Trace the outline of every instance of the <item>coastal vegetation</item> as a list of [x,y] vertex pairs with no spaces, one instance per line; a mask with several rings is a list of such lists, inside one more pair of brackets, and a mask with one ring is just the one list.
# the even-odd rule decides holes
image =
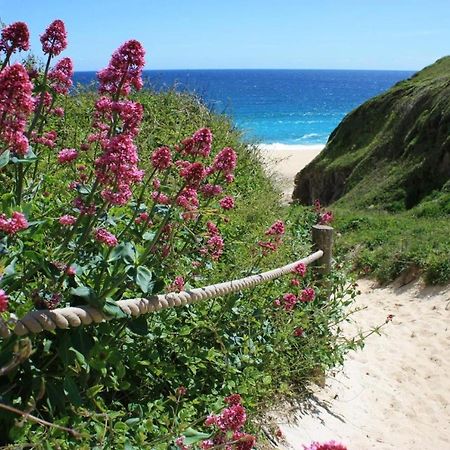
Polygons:
[[433,284],[443,284],[450,281],[450,180],[450,57],[445,57],[406,80],[398,83],[386,92],[368,101],[349,114],[331,135],[323,152],[297,175],[293,198],[303,204],[312,204],[316,198],[332,207],[340,235],[337,240],[339,251],[344,255],[350,255],[358,274],[373,274],[382,282],[390,281],[402,275],[406,281],[423,274],[426,282]]
[[[345,337],[340,323],[350,320],[356,288],[348,279],[341,263],[325,278],[317,277],[313,268],[299,263],[289,275],[251,290],[177,308],[169,308],[133,319],[119,307],[118,300],[186,290],[258,273],[296,260],[311,253],[311,225],[331,219],[327,212],[316,209],[303,210],[301,215],[291,215],[279,205],[279,194],[266,175],[256,149],[244,143],[227,118],[212,113],[195,97],[174,92],[156,93],[141,91],[144,50],[138,41],[127,41],[113,54],[109,66],[98,74],[99,90],[73,90],[71,80],[73,69],[71,58],[56,59],[67,47],[65,24],[56,19],[40,38],[46,60],[42,67],[33,60],[11,63],[13,55],[29,48],[28,26],[20,21],[1,31],[0,110],[0,327],[0,442],[8,448],[64,449],[119,448],[134,449],[219,448],[252,449],[259,432],[256,418],[276,395],[289,396],[304,392],[309,382],[321,380],[326,371],[342,363],[346,352],[363,344],[363,336]],[[89,305],[116,320],[23,336],[14,334],[15,321],[30,311]]]

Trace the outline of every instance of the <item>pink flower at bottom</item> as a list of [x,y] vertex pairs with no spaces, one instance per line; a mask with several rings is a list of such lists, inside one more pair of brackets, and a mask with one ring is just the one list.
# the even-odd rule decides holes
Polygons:
[[114,247],[117,246],[118,242],[117,237],[105,229],[97,229],[95,232],[94,236],[96,240],[100,242],[105,244],[110,247]]
[[7,311],[8,307],[8,302],[9,298],[7,294],[6,294],[4,290],[0,289],[0,313]]
[[19,231],[26,229],[29,225],[23,213],[22,213],[16,211],[12,213],[12,218],[8,219],[5,214],[0,214],[0,230],[10,235],[16,234]]
[[235,205],[234,198],[230,196],[227,196],[222,199],[221,199],[219,203],[222,209],[227,210],[233,209]]
[[321,443],[317,442],[313,442],[308,446],[303,446],[303,450],[347,450],[347,447],[342,444],[337,442],[333,440],[330,440],[332,441]]
[[300,295],[300,301],[304,303],[310,302],[314,300],[315,296],[315,292],[313,288],[307,288],[303,290]]
[[75,217],[71,215],[62,215],[58,220],[61,225],[65,226],[69,226],[73,225],[76,221],[76,217]]
[[58,154],[58,158],[57,156],[58,161],[60,164],[64,164],[69,163],[75,160],[78,156],[78,152],[74,149],[62,149]]

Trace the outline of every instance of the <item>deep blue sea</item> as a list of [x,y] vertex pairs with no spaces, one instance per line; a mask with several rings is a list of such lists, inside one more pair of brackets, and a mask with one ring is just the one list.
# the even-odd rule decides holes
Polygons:
[[[145,84],[157,90],[175,88],[181,91],[189,91],[197,93],[216,111],[230,115],[237,127],[243,130],[247,138],[266,144],[278,143],[299,145],[324,144],[333,130],[346,114],[368,99],[384,91],[399,81],[413,75],[411,71],[311,70],[169,70],[165,71],[144,71]],[[95,80],[95,72],[76,72],[73,81],[85,84]]]

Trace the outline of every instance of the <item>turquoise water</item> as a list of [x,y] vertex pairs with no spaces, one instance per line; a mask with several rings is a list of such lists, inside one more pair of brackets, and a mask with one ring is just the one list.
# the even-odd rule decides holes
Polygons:
[[[398,71],[357,71],[335,70],[171,70],[169,71],[145,71],[144,76],[146,85],[158,90],[164,90],[175,86],[177,90],[194,92],[200,95],[214,110],[231,115],[237,127],[243,130],[247,138],[266,144],[277,143],[303,145],[324,144],[333,130],[346,114],[368,99],[386,90],[397,82],[410,76],[414,72]],[[76,72],[74,78],[75,82],[87,83],[95,80],[95,72]]]

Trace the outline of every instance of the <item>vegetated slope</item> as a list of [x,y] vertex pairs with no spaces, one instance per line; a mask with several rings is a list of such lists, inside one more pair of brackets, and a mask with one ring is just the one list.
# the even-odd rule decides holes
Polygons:
[[386,92],[368,101],[347,115],[331,135],[323,152],[296,176],[293,199],[305,204],[310,204],[317,198],[324,204],[336,202],[354,207],[364,207],[371,206],[389,211],[399,211],[415,207],[426,197],[433,193],[433,200],[448,205],[449,199],[444,186],[450,178],[450,57],[446,56],[408,79],[398,83]]

